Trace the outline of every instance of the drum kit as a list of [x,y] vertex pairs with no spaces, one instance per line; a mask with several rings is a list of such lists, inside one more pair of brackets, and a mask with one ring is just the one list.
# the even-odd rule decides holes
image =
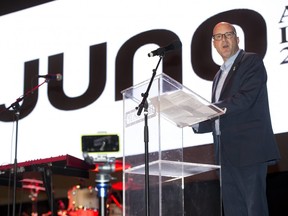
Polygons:
[[[101,205],[105,205],[102,210],[106,211],[104,215],[102,212],[102,215],[115,216],[122,216],[123,214],[122,200],[123,190],[123,182],[117,182],[110,185],[110,178],[106,178],[106,172],[103,178],[102,174],[100,177],[96,175],[96,187],[89,186],[87,187],[82,187],[79,185],[74,186],[69,190],[67,194],[68,198],[68,208],[64,215],[73,216],[100,216],[99,208],[101,210]],[[127,164],[124,169],[123,163],[117,160],[113,162],[113,171],[124,171],[122,170],[131,167]],[[93,171],[93,172],[97,173],[101,173],[101,170],[107,170],[107,167],[103,168],[98,163]],[[103,198],[103,190],[107,190],[107,198],[106,195],[104,200]],[[102,195],[98,194],[102,192]]]
[[[98,192],[95,188],[90,186],[81,188],[78,184],[68,191],[67,196],[68,194],[68,207],[67,211],[62,213],[62,215],[77,216],[99,216],[99,201]],[[116,191],[111,188],[111,192],[109,192],[108,199],[106,205],[107,215],[112,216],[123,216],[122,207],[122,191]]]
[[[95,166],[95,169],[92,170],[92,173],[96,173],[96,186],[84,186],[79,184],[74,186],[68,190],[67,195],[68,201],[67,208],[62,200],[58,200],[57,215],[60,216],[103,216],[101,215],[110,216],[122,216],[123,214],[122,200],[123,192],[123,182],[110,183],[110,178],[106,179],[106,172],[103,178],[102,174],[101,174],[99,179],[99,173],[101,173],[101,166]],[[23,188],[28,189],[31,191],[30,197],[32,202],[32,215],[37,216],[37,196],[40,191],[46,191],[42,181],[35,180],[31,179],[24,179],[22,183],[23,183]],[[121,161],[117,160],[113,162],[113,171],[123,171],[124,167]],[[42,216],[52,216],[51,212],[46,212],[48,213],[42,214]],[[107,195],[103,198],[103,189],[106,191]],[[128,164],[125,168],[129,168]]]

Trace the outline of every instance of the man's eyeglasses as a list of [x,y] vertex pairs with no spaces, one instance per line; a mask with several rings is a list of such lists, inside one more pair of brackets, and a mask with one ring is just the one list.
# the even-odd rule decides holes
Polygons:
[[236,35],[236,32],[232,31],[233,32],[227,32],[223,34],[219,33],[220,34],[215,34],[211,37],[215,40],[218,41],[222,40],[223,36],[225,36],[225,38],[230,39],[235,35]]

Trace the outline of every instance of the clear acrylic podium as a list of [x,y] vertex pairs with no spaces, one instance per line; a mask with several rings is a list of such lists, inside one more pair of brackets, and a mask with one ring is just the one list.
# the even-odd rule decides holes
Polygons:
[[[192,129],[188,126],[204,121],[211,118],[216,118],[224,113],[224,111],[213,105],[166,74],[162,74],[155,76],[149,92],[147,113],[149,134],[148,154],[149,158],[149,199],[149,215],[154,216],[182,216],[186,215],[184,208],[184,187],[185,178],[192,176],[197,176],[200,174],[219,170],[220,166],[214,164],[190,160],[189,162],[183,160],[183,148],[185,133],[184,129],[188,130],[188,133],[193,133]],[[123,159],[124,167],[128,167],[123,172],[123,216],[144,216],[147,205],[147,201],[145,198],[145,156],[144,133],[144,114],[138,116],[135,108],[141,103],[142,99],[141,93],[145,93],[150,80],[148,80],[122,91],[123,99]]]

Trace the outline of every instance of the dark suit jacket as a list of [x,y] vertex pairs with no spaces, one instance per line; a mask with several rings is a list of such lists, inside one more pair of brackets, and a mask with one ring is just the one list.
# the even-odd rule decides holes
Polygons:
[[[265,67],[261,58],[254,53],[247,53],[241,49],[228,74],[222,89],[218,102],[214,103],[215,86],[215,82],[218,78],[219,72],[215,75],[212,88],[212,103],[221,108],[227,108],[226,113],[220,117],[221,143],[221,154],[225,156],[234,166],[242,166],[271,161],[279,159],[279,153],[272,128],[271,123],[269,108],[267,88],[266,84],[267,80],[267,75]],[[217,142],[214,127],[215,123],[212,119],[199,124],[198,133],[213,132],[214,142]]]

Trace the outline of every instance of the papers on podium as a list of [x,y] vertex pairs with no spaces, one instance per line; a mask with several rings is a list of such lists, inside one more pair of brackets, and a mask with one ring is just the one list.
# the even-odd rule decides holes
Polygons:
[[167,92],[159,96],[154,97],[149,99],[152,104],[158,112],[162,114],[164,117],[173,122],[179,127],[184,127],[193,125],[206,120],[214,118],[221,115],[225,113],[225,111],[212,104],[198,95],[192,92],[188,92],[181,90],[177,90],[172,92]]

